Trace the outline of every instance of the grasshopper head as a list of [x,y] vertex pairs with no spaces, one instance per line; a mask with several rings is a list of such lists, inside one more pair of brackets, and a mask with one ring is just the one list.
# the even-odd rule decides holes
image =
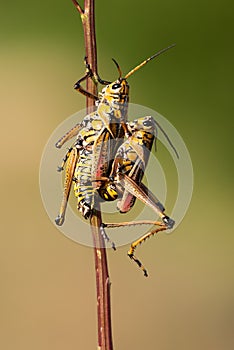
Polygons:
[[127,103],[129,99],[129,86],[125,78],[120,78],[115,81],[109,84],[102,89],[101,96],[110,103],[113,102],[122,104],[123,103]]
[[131,133],[133,134],[137,131],[143,131],[151,134],[155,136],[156,136],[156,125],[155,121],[152,116],[146,116],[137,119],[133,121],[128,123],[128,127]]
[[116,61],[115,59],[112,59],[116,66],[119,73],[119,78],[115,81],[105,86],[100,94],[100,100],[111,105],[119,104],[120,105],[127,104],[129,100],[129,86],[127,82],[127,79],[142,67],[150,61],[169,49],[174,46],[174,44],[172,45],[159,51],[155,54],[145,60],[137,66],[131,70],[123,77],[122,72],[119,65]]

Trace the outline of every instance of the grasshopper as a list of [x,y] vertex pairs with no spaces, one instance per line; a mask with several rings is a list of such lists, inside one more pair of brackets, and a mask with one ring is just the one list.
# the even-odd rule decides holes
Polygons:
[[[67,141],[76,136],[76,140],[65,155],[62,166],[57,169],[62,172],[66,163],[63,195],[59,213],[55,221],[57,225],[61,226],[64,222],[66,209],[73,181],[75,182],[74,190],[77,198],[77,208],[86,219],[90,218],[95,202],[95,195],[100,184],[96,179],[103,177],[109,177],[113,160],[118,149],[123,142],[124,135],[129,136],[127,125],[127,113],[129,98],[129,87],[127,80],[131,75],[150,61],[169,49],[175,45],[173,45],[161,50],[141,63],[122,77],[122,73],[116,61],[114,60],[119,72],[119,78],[113,82],[104,81],[96,74],[94,74],[86,59],[86,72],[85,76],[78,80],[74,87],[78,91],[84,95],[96,99],[97,110],[89,114],[84,118],[82,122],[77,124],[64,135],[59,140],[56,144],[56,148],[61,148]],[[90,77],[101,84],[105,85],[98,97],[94,95],[82,88],[81,83]]]
[[128,123],[128,128],[132,135],[119,147],[115,157],[109,179],[102,178],[103,184],[99,189],[100,196],[105,200],[113,200],[113,193],[119,199],[117,206],[118,210],[122,213],[128,212],[134,204],[137,198],[152,209],[159,216],[162,221],[150,221],[146,220],[120,223],[102,223],[102,229],[106,237],[105,228],[113,228],[143,224],[157,225],[159,228],[153,230],[143,236],[136,241],[132,243],[128,255],[143,271],[145,276],[149,275],[140,261],[134,254],[136,247],[148,238],[156,233],[164,230],[173,228],[175,222],[165,214],[165,209],[156,196],[141,182],[147,165],[151,149],[157,137],[157,125],[161,129],[173,148],[176,155],[178,158],[178,153],[163,130],[155,120],[150,116],[146,116]]

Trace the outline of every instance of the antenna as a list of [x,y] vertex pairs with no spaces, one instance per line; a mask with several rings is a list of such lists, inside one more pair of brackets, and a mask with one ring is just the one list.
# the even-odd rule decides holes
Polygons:
[[175,147],[167,134],[160,124],[155,120],[154,121],[158,127],[164,135],[164,136],[173,150],[177,158],[179,159],[179,155]]
[[[173,44],[159,51],[150,57],[145,60],[141,63],[126,74],[124,78],[126,79],[138,70],[145,65],[150,61],[157,57],[168,50],[175,46],[177,44]],[[120,71],[118,66],[116,62],[114,61],[117,66],[118,70]]]
[[119,65],[115,59],[113,57],[112,59],[116,66],[118,70],[119,74],[119,78],[120,80],[122,76],[122,72]]

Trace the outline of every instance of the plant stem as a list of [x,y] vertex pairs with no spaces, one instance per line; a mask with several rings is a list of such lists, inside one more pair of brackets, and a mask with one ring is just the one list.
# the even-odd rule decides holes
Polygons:
[[[105,243],[100,231],[100,227],[102,222],[100,204],[96,203],[90,222],[93,237],[94,247],[95,266],[96,278],[97,299],[98,343],[98,350],[113,350],[111,319],[110,288],[110,281],[108,271],[107,258],[106,254]],[[84,0],[84,10],[76,0],[72,0],[72,1],[80,14],[83,26],[86,56],[93,72],[97,74],[97,53],[95,27],[95,0]],[[97,86],[89,77],[86,84],[86,90],[97,96]],[[87,114],[95,106],[93,98],[86,97],[86,104]]]

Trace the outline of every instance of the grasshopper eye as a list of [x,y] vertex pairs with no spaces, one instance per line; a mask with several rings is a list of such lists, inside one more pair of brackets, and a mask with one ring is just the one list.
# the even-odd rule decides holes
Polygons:
[[113,84],[112,89],[117,89],[121,87],[121,84],[117,83],[115,84]]
[[152,124],[153,123],[149,120],[145,121],[143,123],[144,126],[151,126]]

